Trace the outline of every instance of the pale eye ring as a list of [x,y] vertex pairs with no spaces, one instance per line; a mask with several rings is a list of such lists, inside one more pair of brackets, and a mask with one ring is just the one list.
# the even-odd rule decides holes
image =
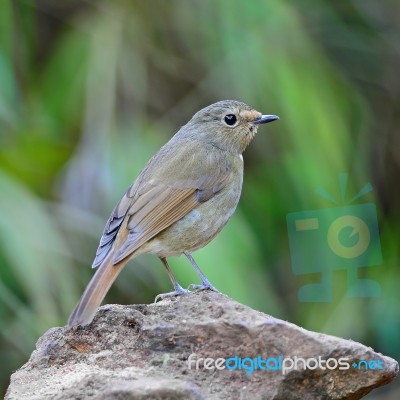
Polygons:
[[233,127],[237,122],[237,117],[233,114],[226,114],[224,118],[224,122],[229,126]]

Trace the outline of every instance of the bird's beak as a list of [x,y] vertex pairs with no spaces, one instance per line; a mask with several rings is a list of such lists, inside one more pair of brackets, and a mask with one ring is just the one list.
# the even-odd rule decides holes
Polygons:
[[279,117],[275,115],[262,115],[261,117],[253,121],[251,121],[255,124],[263,124],[271,122],[279,119]]

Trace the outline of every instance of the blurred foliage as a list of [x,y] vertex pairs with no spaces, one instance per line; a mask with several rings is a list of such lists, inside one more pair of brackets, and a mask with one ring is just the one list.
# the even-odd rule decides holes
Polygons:
[[[112,207],[140,171],[147,159],[198,109],[220,99],[239,99],[266,113],[277,113],[282,120],[262,129],[245,154],[245,184],[238,211],[218,239],[194,255],[212,282],[223,292],[246,304],[311,329],[358,340],[398,359],[400,355],[399,267],[400,211],[400,137],[397,132],[400,120],[399,81],[400,3],[394,0],[314,1],[269,0],[244,2],[223,0],[167,1],[95,1],[5,0],[0,3],[0,346],[0,392],[6,389],[10,373],[27,360],[37,338],[50,327],[64,323],[93,272],[89,269],[104,224]],[[380,298],[346,298],[346,273],[338,270],[334,277],[334,301],[330,303],[299,303],[297,291],[305,283],[318,281],[318,277],[297,276],[292,273],[286,226],[286,213],[333,206],[313,191],[319,185],[338,198],[338,173],[349,172],[349,195],[353,195],[369,180],[376,189],[365,199],[377,203],[383,256],[383,266],[362,269],[363,274],[381,283],[382,291]],[[107,302],[134,303],[151,302],[157,293],[170,290],[169,280],[156,256],[142,256],[125,269],[108,295]],[[176,257],[170,263],[184,286],[196,280],[186,260]],[[398,398],[399,392],[393,384],[367,398]]]

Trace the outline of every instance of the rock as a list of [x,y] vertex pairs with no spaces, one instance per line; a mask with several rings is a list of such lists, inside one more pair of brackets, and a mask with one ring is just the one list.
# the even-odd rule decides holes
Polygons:
[[[375,388],[389,383],[398,374],[398,363],[394,360],[375,352],[370,348],[353,341],[308,331],[295,325],[258,312],[236,302],[223,295],[206,291],[164,300],[156,304],[123,306],[119,305],[107,305],[100,308],[92,324],[85,327],[66,328],[52,328],[41,337],[27,364],[13,374],[6,396],[6,400],[63,399],[197,399],[359,399]],[[287,369],[296,360],[297,368]],[[227,359],[228,369],[221,358]],[[250,372],[251,362],[255,370]],[[305,361],[310,368],[304,369]],[[196,371],[196,362],[200,368]]]

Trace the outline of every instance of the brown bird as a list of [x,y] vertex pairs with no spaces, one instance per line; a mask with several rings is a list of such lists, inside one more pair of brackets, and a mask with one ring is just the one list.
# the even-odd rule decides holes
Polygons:
[[226,100],[215,103],[199,111],[153,156],[113,210],[104,230],[92,268],[98,268],[68,320],[68,326],[85,325],[91,322],[95,313],[115,279],[129,260],[142,254],[149,253],[157,255],[165,267],[174,287],[174,291],[157,296],[156,300],[190,292],[181,287],[174,276],[167,262],[167,257],[185,254],[201,279],[203,285],[190,285],[196,289],[207,289],[216,290],[201,271],[190,254],[205,246],[221,231],[235,210],[241,194],[243,175],[243,162],[242,153],[256,134],[259,125],[279,119],[276,115],[263,115],[242,102]]

